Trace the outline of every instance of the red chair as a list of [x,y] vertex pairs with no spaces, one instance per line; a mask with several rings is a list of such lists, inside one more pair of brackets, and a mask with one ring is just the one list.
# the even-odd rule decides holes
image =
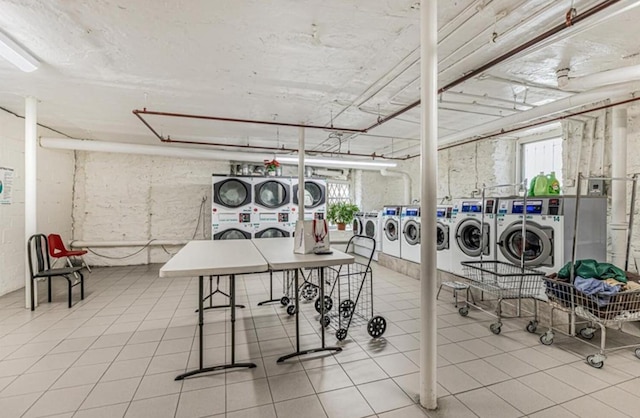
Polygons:
[[48,234],[48,240],[49,252],[50,256],[56,259],[66,258],[67,264],[71,267],[73,267],[70,257],[80,257],[82,261],[82,265],[86,267],[89,272],[91,272],[90,268],[84,259],[84,255],[89,252],[86,250],[67,250],[60,235],[56,234]]

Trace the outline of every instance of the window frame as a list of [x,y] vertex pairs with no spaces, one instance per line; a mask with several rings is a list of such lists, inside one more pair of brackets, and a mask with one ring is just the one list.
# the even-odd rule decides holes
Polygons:
[[[516,183],[521,183],[524,179],[524,153],[525,145],[537,142],[550,141],[550,140],[559,139],[563,142],[563,138],[562,134],[554,131],[554,132],[549,134],[542,137],[533,137],[521,138],[516,141],[515,175]],[[529,188],[532,179],[527,179],[527,188]],[[560,177],[562,177],[562,173],[560,173]],[[563,163],[564,166],[564,160]]]

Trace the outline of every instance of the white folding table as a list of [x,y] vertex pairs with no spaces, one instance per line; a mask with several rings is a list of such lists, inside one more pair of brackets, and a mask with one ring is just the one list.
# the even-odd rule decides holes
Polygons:
[[[251,240],[234,240],[206,241],[191,241],[167,262],[160,270],[160,277],[166,278],[199,277],[198,321],[199,329],[199,368],[177,376],[175,380],[180,380],[197,374],[226,369],[245,367],[252,368],[257,366],[252,363],[235,363],[235,275],[264,272],[268,270],[268,264]],[[231,338],[231,363],[227,364],[209,367],[203,367],[203,277],[212,275],[230,275]]]
[[276,362],[282,362],[290,358],[306,354],[324,351],[341,351],[342,347],[325,347],[325,334],[323,321],[320,322],[322,343],[321,347],[303,350],[300,349],[299,327],[299,270],[303,268],[318,268],[319,272],[320,302],[320,318],[323,319],[325,315],[324,308],[324,267],[354,263],[354,256],[332,249],[333,253],[321,255],[313,254],[297,254],[293,253],[294,238],[266,238],[253,240],[254,244],[267,262],[270,270],[294,270],[294,280],[296,327],[296,352],[280,357]]

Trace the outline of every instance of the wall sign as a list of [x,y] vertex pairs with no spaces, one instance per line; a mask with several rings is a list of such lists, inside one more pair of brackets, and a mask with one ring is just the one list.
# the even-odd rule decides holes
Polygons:
[[12,204],[12,187],[14,170],[9,168],[0,167],[0,204]]

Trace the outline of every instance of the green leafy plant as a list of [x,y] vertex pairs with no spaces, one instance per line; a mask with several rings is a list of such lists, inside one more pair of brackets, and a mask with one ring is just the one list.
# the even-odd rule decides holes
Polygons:
[[337,202],[329,205],[327,213],[327,219],[331,222],[339,225],[342,224],[348,224],[353,222],[356,213],[360,211],[357,205],[347,202]]

